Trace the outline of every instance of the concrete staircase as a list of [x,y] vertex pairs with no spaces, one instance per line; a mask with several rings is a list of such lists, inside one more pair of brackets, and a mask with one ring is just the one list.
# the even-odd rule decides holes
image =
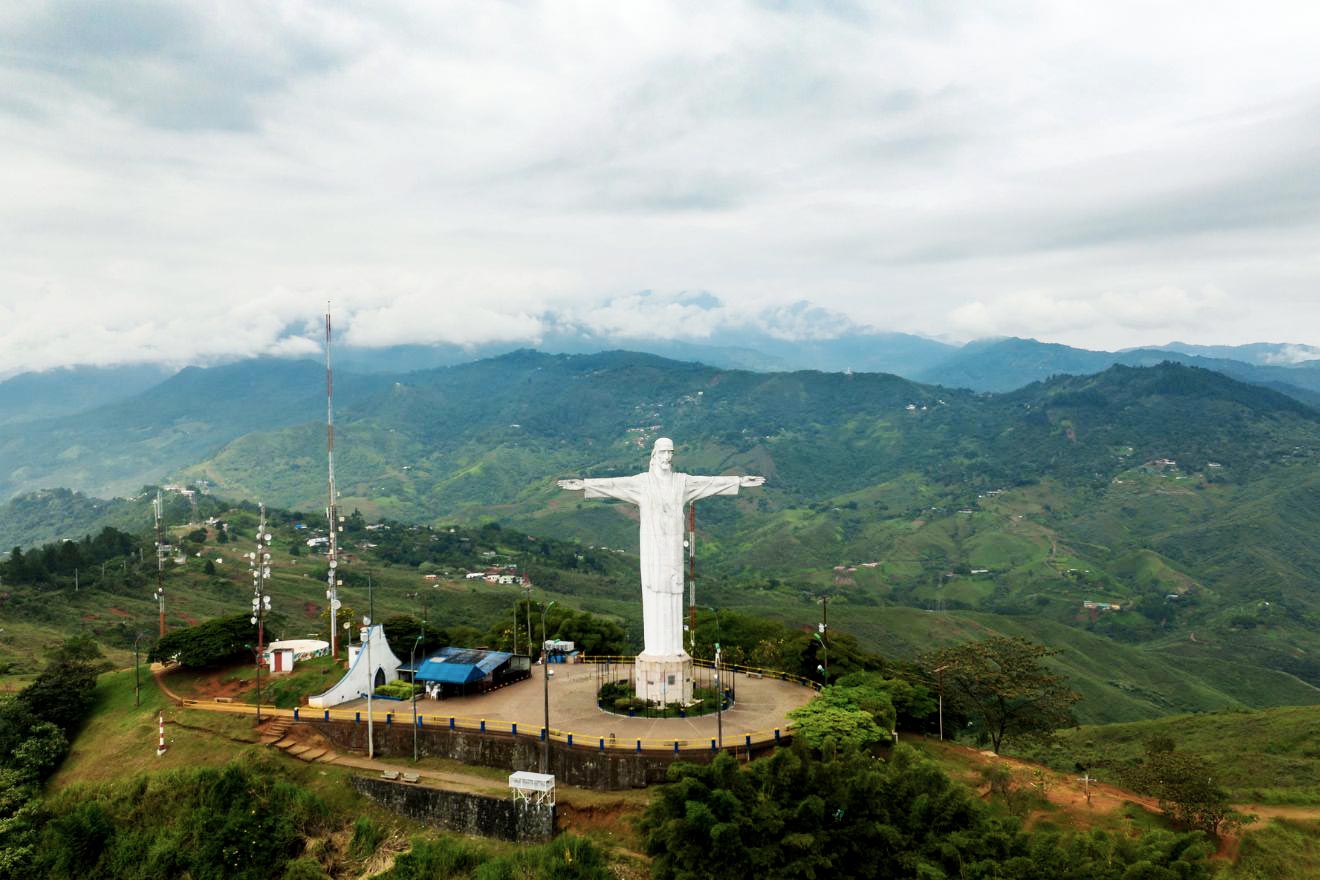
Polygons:
[[293,722],[287,719],[276,719],[267,724],[261,736],[261,743],[271,746],[301,760],[308,762],[333,763],[339,755],[329,748],[305,744],[288,734]]

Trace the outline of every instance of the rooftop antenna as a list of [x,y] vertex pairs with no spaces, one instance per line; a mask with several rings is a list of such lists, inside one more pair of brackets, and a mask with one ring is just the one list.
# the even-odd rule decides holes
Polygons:
[[166,633],[165,612],[164,563],[166,551],[163,527],[163,501],[161,492],[158,488],[153,505],[156,535],[157,579],[157,588],[155,594],[158,603],[159,621],[159,635],[163,638]]
[[337,656],[337,613],[341,605],[336,589],[343,584],[338,575],[338,534],[342,529],[342,520],[337,511],[337,494],[334,472],[334,461],[333,384],[331,356],[331,317],[328,302],[325,323],[327,422],[328,498],[327,515],[329,529],[328,534],[328,588],[326,594],[330,609],[330,628],[331,656]]

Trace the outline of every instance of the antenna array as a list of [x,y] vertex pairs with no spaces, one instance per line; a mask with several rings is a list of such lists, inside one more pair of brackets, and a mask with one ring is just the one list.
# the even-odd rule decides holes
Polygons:
[[272,536],[267,531],[265,507],[263,503],[260,507],[260,519],[256,539],[256,550],[248,555],[254,586],[251,622],[258,627],[258,656],[264,651],[264,617],[271,609],[271,599],[267,592],[270,576],[271,555],[269,549]]
[[164,538],[163,515],[163,501],[161,492],[158,488],[153,505],[156,534],[157,584],[155,595],[158,603],[159,621],[159,636],[164,637],[166,633],[165,614],[164,564],[167,547]]
[[331,318],[328,304],[325,320],[327,423],[328,501],[327,511],[328,529],[328,567],[326,596],[330,606],[330,632],[331,656],[337,656],[337,613],[341,606],[336,589],[343,584],[338,575],[338,535],[342,528],[343,518],[339,516],[337,508],[337,494],[334,471],[333,378],[331,356]]

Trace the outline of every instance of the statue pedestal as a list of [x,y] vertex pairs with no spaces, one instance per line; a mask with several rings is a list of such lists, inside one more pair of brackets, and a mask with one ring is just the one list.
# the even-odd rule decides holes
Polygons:
[[662,704],[689,703],[693,697],[693,661],[685,652],[674,655],[654,655],[643,653],[635,658],[634,685],[636,697]]

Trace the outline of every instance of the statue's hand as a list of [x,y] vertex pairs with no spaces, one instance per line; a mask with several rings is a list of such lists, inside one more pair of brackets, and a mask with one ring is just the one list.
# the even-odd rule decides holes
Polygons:
[[742,476],[740,479],[740,487],[750,488],[751,487],[761,487],[765,482],[765,476]]
[[573,479],[566,479],[557,481],[557,484],[560,488],[571,491],[576,491],[584,489],[585,485],[584,480],[575,478]]

